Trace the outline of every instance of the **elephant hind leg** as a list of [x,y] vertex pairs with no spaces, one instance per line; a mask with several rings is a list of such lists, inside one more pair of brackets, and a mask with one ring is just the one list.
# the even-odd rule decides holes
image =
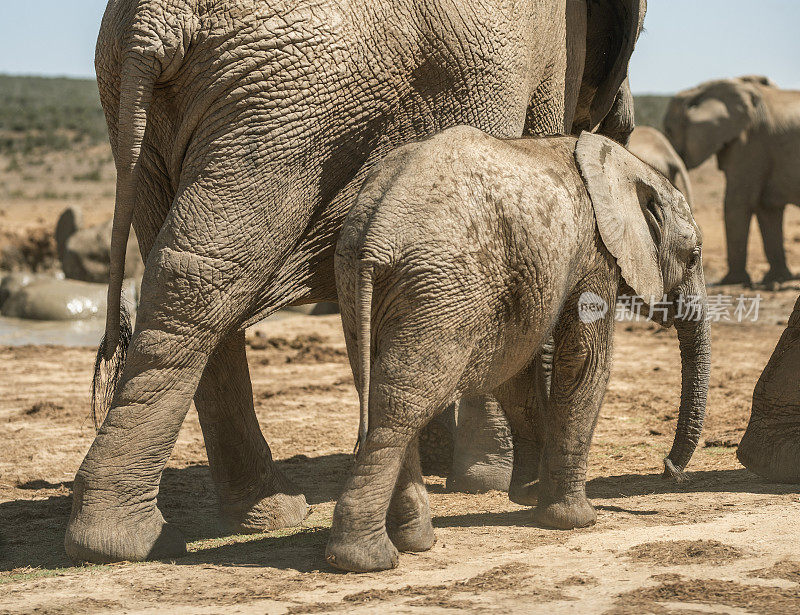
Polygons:
[[757,218],[762,237],[764,251],[769,265],[769,270],[762,281],[766,284],[785,281],[792,279],[792,275],[786,263],[783,228],[784,206],[779,207],[763,207],[757,210]]
[[358,453],[353,470],[335,507],[330,536],[325,557],[331,565],[340,569],[359,572],[383,570],[396,567],[398,563],[398,549],[392,541],[391,536],[402,550],[424,550],[433,545],[433,536],[426,496],[419,466],[417,440],[419,432],[435,413],[439,404],[429,392],[416,391],[400,377],[400,386],[389,381],[378,362],[373,368],[373,382],[370,399],[370,422],[365,442]]
[[399,551],[417,552],[429,550],[435,542],[427,491],[421,474],[418,439],[416,437],[408,446],[404,463],[399,475],[387,515],[387,531],[391,540]]
[[800,370],[800,298],[798,298],[788,324],[761,375],[754,389],[750,420],[737,452],[737,457],[749,470],[769,480],[790,483],[800,483],[800,392],[796,384],[797,375]]
[[66,553],[75,560],[103,562],[174,556],[185,552],[184,540],[166,523],[156,504],[161,476],[208,361],[222,339],[237,327],[242,318],[243,302],[231,299],[243,295],[244,289],[236,286],[249,278],[235,264],[208,256],[185,239],[180,243],[174,225],[162,228],[158,242],[151,252],[142,285],[141,301],[135,329],[118,390],[111,408],[76,476],[72,511],[65,539]]
[[297,525],[305,518],[308,509],[305,498],[300,491],[274,464],[269,446],[262,435],[255,412],[243,332],[235,332],[224,338],[210,358],[195,394],[195,402],[204,436],[212,476],[216,485],[221,521],[224,528],[232,532],[259,532]]

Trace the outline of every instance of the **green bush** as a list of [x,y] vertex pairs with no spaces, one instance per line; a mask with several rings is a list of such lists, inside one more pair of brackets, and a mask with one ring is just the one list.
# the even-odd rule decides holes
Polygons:
[[0,76],[0,154],[28,154],[42,150],[67,149],[81,143],[99,143],[107,141],[107,131],[95,81],[78,79]]
[[[0,154],[30,154],[41,150],[68,149],[82,143],[94,144],[107,142],[107,131],[95,81],[80,79],[0,76]],[[652,126],[662,130],[664,113],[670,97],[666,96],[643,95],[635,97],[635,115],[637,124]],[[96,181],[93,176],[80,179]]]

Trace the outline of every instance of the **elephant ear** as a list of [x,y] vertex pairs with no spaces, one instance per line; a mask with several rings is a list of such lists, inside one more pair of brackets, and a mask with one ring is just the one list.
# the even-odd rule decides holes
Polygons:
[[575,148],[575,157],[592,203],[599,233],[604,245],[616,260],[624,280],[636,293],[647,301],[662,296],[664,286],[658,258],[658,250],[654,237],[661,237],[661,229],[652,227],[662,217],[658,214],[645,216],[643,209],[654,201],[646,194],[652,194],[655,190],[641,190],[644,179],[638,171],[644,165],[620,145],[603,136],[585,132],[580,135]]
[[575,134],[581,130],[591,131],[599,125],[612,108],[627,74],[629,61],[642,26],[646,9],[646,0],[587,0],[585,11],[585,60],[572,133]]
[[712,154],[720,152],[726,145],[739,137],[752,123],[761,104],[762,96],[757,86],[751,82],[736,80],[726,80],[712,83],[705,87],[700,88],[699,94],[687,100],[685,113],[687,129],[686,144],[687,163],[691,167],[696,167]]

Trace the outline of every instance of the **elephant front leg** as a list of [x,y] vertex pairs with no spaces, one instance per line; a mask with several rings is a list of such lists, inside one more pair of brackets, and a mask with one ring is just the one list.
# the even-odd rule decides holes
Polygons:
[[534,512],[534,519],[543,525],[559,529],[568,529],[593,525],[596,521],[596,512],[586,497],[585,486],[589,450],[601,403],[609,377],[613,327],[613,313],[593,323],[580,323],[576,304],[569,302],[565,308],[555,334],[555,349],[551,389],[548,407],[542,418],[544,440],[537,507]]
[[538,485],[539,471],[542,452],[541,418],[547,407],[552,367],[553,340],[550,338],[528,367],[502,386],[496,393],[507,416],[512,430],[513,448],[513,468],[509,490],[509,500],[520,505],[531,506],[536,505],[538,498]]
[[741,195],[736,192],[729,179],[725,197],[724,210],[724,217],[726,240],[728,271],[719,284],[742,284],[746,286],[751,286],[751,280],[746,270],[747,246],[753,209],[746,195]]
[[258,532],[298,525],[307,515],[307,501],[300,491],[274,464],[269,446],[263,436],[254,410],[252,390],[246,355],[244,332],[237,332],[226,337],[211,356],[194,397],[205,441],[211,473],[216,486],[222,526],[230,532]]
[[454,438],[453,467],[447,479],[446,488],[451,491],[478,493],[493,490],[507,491],[510,484],[513,461],[511,435],[506,418],[500,405],[493,396],[484,395],[478,397],[462,399],[458,404],[455,434]]
[[427,491],[421,474],[418,442],[416,438],[409,444],[403,466],[400,472],[387,514],[387,533],[398,551],[417,552],[429,550],[435,542]]

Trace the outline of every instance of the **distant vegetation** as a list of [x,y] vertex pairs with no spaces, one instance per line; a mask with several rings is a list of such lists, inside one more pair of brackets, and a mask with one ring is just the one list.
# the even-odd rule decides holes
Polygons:
[[95,81],[77,79],[0,76],[0,154],[27,154],[37,150],[66,149],[82,143],[94,144],[107,141],[107,132]]
[[[99,100],[96,83],[92,80],[30,77],[0,76],[0,154],[25,154],[44,149],[66,149],[77,145],[101,143],[107,140],[106,126]],[[661,128],[664,113],[669,96],[635,96],[636,123]]]

